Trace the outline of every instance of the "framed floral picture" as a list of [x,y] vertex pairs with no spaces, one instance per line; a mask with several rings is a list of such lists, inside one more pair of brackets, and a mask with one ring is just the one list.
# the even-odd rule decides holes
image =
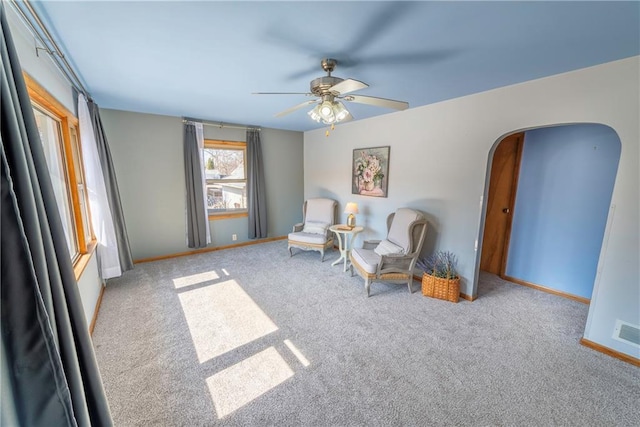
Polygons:
[[383,147],[363,148],[353,149],[352,186],[352,194],[356,194],[375,197],[387,197],[388,183],[389,163],[390,145]]

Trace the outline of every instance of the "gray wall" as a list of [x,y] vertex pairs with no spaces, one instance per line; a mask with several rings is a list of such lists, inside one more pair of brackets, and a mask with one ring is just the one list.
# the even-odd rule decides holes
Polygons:
[[[132,251],[134,260],[189,251],[185,239],[185,183],[183,158],[182,119],[175,117],[102,109],[101,115],[113,157]],[[303,133],[263,128],[261,136],[267,193],[268,237],[286,236],[295,222],[300,221],[303,198]],[[210,221],[212,240],[210,247],[222,246],[249,241],[247,217]],[[205,138],[235,141],[245,141],[245,130],[204,126]],[[232,234],[237,234],[238,240],[232,242]]]
[[[480,241],[482,228],[488,164],[494,145],[508,133],[551,125],[574,123],[600,123],[611,127],[620,137],[622,149],[603,246],[600,251],[598,270],[584,335],[587,339],[635,357],[640,357],[640,349],[612,339],[616,318],[637,325],[640,321],[640,273],[638,263],[640,256],[639,208],[640,204],[639,149],[639,57],[623,60],[404,111],[338,125],[327,139],[323,129],[305,132],[305,197],[332,196],[343,206],[350,201],[359,202],[361,212],[356,220],[367,228],[357,238],[379,238],[384,236],[386,215],[399,207],[408,206],[424,210],[430,217],[431,226],[428,232],[426,251],[437,249],[450,250],[459,256],[463,293],[476,294]],[[391,145],[388,198],[383,199],[351,194],[352,149]]]

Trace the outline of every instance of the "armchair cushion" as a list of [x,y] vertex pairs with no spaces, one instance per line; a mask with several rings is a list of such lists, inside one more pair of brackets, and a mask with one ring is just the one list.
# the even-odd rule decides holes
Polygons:
[[325,234],[310,233],[304,232],[295,232],[293,233],[289,233],[288,238],[290,243],[295,242],[311,244],[319,245],[323,245],[327,243],[327,239]]
[[[396,269],[407,270],[410,265],[412,258],[399,254],[390,254],[383,256],[377,254],[374,250],[359,248],[354,248],[351,253],[352,264],[355,264],[359,268],[368,274],[375,276],[378,270],[378,265],[382,263],[381,267],[383,270]],[[405,272],[403,277],[408,275],[408,272]]]
[[321,222],[327,224],[335,224],[335,219],[334,215],[335,211],[334,205],[336,204],[335,200],[323,198],[315,198],[306,200],[306,216],[304,220],[305,223],[312,222]]
[[386,240],[382,240],[374,250],[378,255],[399,254],[404,252],[403,248],[385,239]]
[[371,274],[375,274],[377,270],[377,267],[381,260],[381,256],[377,254],[374,250],[358,248],[354,248],[351,253],[352,261],[352,265],[354,262],[358,265],[367,273]]
[[411,237],[409,233],[411,224],[415,221],[421,219],[421,214],[413,209],[401,208],[396,211],[386,239],[401,247],[406,254],[409,250],[411,245]]
[[306,233],[325,235],[327,230],[330,225],[329,223],[316,221],[309,221],[304,224],[303,232]]

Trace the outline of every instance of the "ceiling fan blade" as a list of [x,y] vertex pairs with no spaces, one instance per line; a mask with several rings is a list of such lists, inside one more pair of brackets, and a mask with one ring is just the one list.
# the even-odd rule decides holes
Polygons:
[[375,106],[389,108],[399,110],[405,110],[410,106],[407,102],[375,97],[358,95],[349,95],[343,98],[344,100],[357,103],[366,104]]
[[347,79],[331,87],[329,90],[333,92],[337,92],[338,94],[342,95],[368,87],[366,83],[356,80],[352,79]]
[[299,79],[303,77],[312,75],[318,73],[319,67],[316,65],[313,66],[304,68],[286,75],[285,78],[288,80],[294,80]]
[[281,117],[301,108],[317,102],[317,100],[313,99],[315,100],[309,100],[283,111],[276,114],[275,113],[275,117]]
[[460,50],[448,49],[420,51],[387,54],[387,53],[359,57],[352,60],[355,65],[383,65],[412,64],[428,65],[433,64],[453,58],[460,53]]
[[390,2],[380,6],[369,21],[356,33],[345,50],[347,52],[360,52],[365,51],[367,47],[371,46],[375,40],[385,35],[394,25],[398,26],[403,17],[410,14],[415,5],[411,2]]
[[255,92],[251,94],[254,95],[303,95],[310,96],[314,95],[312,93],[304,92],[305,93],[297,92]]

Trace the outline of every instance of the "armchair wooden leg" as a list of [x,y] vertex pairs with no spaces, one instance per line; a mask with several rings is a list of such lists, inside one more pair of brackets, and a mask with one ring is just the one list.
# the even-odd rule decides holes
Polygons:
[[290,254],[290,257],[292,257],[292,247],[290,246],[289,245],[288,250]]
[[324,262],[324,250],[319,251],[321,252],[321,262]]
[[412,285],[412,281],[413,281],[411,277],[408,282],[408,288],[411,295],[413,292]]
[[369,279],[365,279],[365,288],[367,293],[367,297],[371,296],[370,295],[370,292],[371,280]]

